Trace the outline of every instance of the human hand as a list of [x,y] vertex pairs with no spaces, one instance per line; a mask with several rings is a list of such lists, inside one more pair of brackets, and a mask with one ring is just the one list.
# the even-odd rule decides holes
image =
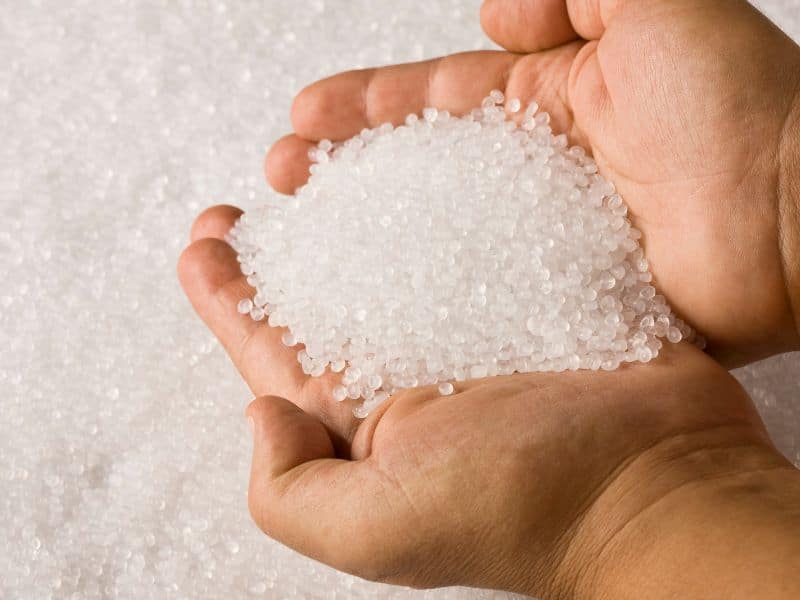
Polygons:
[[[707,587],[706,571],[715,573],[718,598],[750,590],[743,578],[754,577],[761,581],[797,584],[790,574],[800,572],[786,557],[798,557],[800,487],[795,470],[774,450],[750,401],[733,378],[691,345],[666,346],[659,360],[606,373],[583,372],[496,377],[456,384],[455,395],[442,397],[429,387],[397,393],[362,422],[352,416],[353,401],[335,402],[330,398],[337,374],[312,379],[301,372],[293,350],[279,342],[283,331],[236,313],[235,306],[250,291],[232,249],[221,239],[240,213],[231,207],[217,207],[202,214],[192,230],[193,242],[181,257],[178,273],[194,307],[223,344],[258,399],[247,410],[254,422],[255,444],[249,500],[253,516],[265,532],[297,550],[340,569],[375,580],[425,587],[456,584],[500,588],[552,598],[594,597],[602,592],[615,598],[646,597]],[[755,559],[764,563],[757,567],[730,568]],[[682,552],[670,552],[669,542],[678,544]]]
[[291,114],[295,132],[272,147],[266,165],[268,179],[277,190],[290,193],[308,177],[307,150],[322,137],[340,141],[358,133],[361,128],[386,122],[401,123],[405,116],[432,104],[459,114],[475,107],[491,88],[504,89],[508,97],[539,101],[553,116],[553,127],[592,152],[603,173],[613,181],[630,208],[631,221],[644,233],[643,244],[658,287],[676,311],[709,340],[709,352],[728,367],[799,347],[797,317],[800,313],[800,146],[800,49],[744,0],[486,0],[481,13],[484,28],[494,40],[512,52],[472,52],[421,63],[345,73],[314,84],[298,95]]

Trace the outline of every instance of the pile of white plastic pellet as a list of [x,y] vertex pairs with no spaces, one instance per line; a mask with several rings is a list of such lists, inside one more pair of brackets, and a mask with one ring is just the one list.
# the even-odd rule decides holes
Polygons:
[[647,261],[637,240],[642,236],[628,221],[626,205],[581,147],[569,147],[566,136],[552,134],[549,115],[533,103],[522,114],[519,100],[511,99],[505,107],[503,93],[494,89],[479,108],[460,118],[430,107],[396,128],[388,123],[336,145],[324,139],[312,153],[311,178],[291,200],[247,213],[231,234],[244,272],[257,293],[239,303],[239,311],[288,329],[282,339],[287,346],[304,345],[297,354],[306,375],[319,376],[328,371],[344,372],[332,395],[336,400],[365,399],[355,412],[362,417],[397,390],[438,383],[441,394],[453,393],[452,381],[519,372],[614,369],[624,362],[647,362],[657,356],[664,337],[674,343],[693,335],[689,327],[675,317],[652,285]]

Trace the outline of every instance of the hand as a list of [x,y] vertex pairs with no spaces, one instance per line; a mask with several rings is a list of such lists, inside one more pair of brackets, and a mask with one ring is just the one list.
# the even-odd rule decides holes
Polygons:
[[[794,469],[774,450],[748,397],[725,371],[689,344],[666,347],[658,361],[606,373],[530,374],[457,383],[457,394],[441,398],[431,387],[399,392],[362,422],[352,418],[353,401],[335,403],[330,396],[335,377],[309,378],[298,368],[294,351],[280,344],[281,331],[236,313],[235,304],[248,290],[232,250],[221,239],[239,213],[230,207],[219,207],[202,214],[193,228],[193,241],[178,265],[182,283],[196,309],[222,342],[258,398],[247,411],[254,424],[255,443],[249,498],[252,515],[267,534],[311,557],[368,579],[424,587],[456,584],[507,589],[551,598],[614,597],[699,597],[697,584],[708,593],[707,572],[715,573],[713,588],[716,597],[752,597],[750,578],[758,582],[759,592],[778,598],[782,581],[788,598],[799,587],[791,557],[800,557],[800,482]],[[681,552],[669,552],[669,542],[679,545]]]
[[[797,316],[800,310],[800,152],[792,144],[800,144],[800,49],[744,0],[486,0],[482,10],[482,25],[493,39],[512,52],[473,52],[421,63],[345,73],[314,84],[298,95],[291,113],[295,131],[272,148],[265,167],[273,187],[289,194],[307,179],[307,149],[320,138],[343,139],[386,121],[400,124],[406,115],[432,104],[459,114],[477,105],[492,87],[504,89],[508,97],[539,101],[553,116],[553,130],[567,132],[573,142],[587,147],[627,201],[634,224],[644,232],[643,243],[658,287],[677,312],[708,338],[710,353],[729,367],[798,347]],[[789,289],[794,289],[794,312]]]

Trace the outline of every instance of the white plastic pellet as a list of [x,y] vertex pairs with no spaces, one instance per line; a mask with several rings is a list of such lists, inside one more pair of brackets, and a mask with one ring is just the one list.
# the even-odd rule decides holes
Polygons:
[[444,396],[453,394],[454,390],[454,386],[449,382],[443,382],[439,384],[438,389],[439,393]]

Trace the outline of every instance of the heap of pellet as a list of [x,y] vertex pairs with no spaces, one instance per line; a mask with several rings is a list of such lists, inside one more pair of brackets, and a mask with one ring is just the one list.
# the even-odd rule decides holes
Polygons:
[[335,400],[364,399],[354,413],[362,417],[398,389],[436,384],[442,394],[453,393],[453,381],[519,372],[597,369],[614,370],[623,362],[648,362],[658,354],[664,337],[672,343],[693,335],[689,327],[673,315],[664,298],[653,288],[647,261],[638,242],[641,235],[626,218],[627,208],[612,184],[599,175],[596,163],[579,147],[568,147],[566,135],[552,135],[549,116],[532,103],[522,115],[518,99],[503,105],[503,94],[494,90],[479,108],[460,118],[434,108],[424,109],[422,118],[410,114],[403,126],[381,125],[338,145],[324,139],[313,152],[310,180],[289,200],[247,213],[231,233],[243,270],[258,293],[240,303],[239,311],[286,330],[282,341],[289,346],[303,344],[297,355],[307,375],[342,372],[341,383],[332,390]]

